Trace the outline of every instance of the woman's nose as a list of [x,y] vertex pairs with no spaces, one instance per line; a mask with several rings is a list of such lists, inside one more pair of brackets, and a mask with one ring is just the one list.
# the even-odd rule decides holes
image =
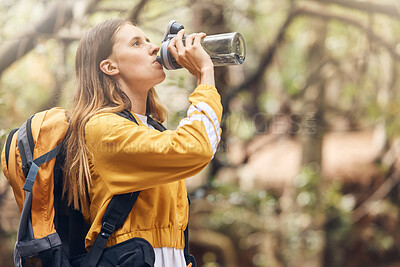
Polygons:
[[157,45],[153,44],[151,44],[151,48],[150,51],[151,55],[156,55],[160,49]]

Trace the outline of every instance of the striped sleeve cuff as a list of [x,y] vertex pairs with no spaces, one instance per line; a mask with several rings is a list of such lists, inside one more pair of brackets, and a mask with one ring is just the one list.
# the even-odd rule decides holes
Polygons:
[[183,119],[180,123],[178,127],[181,127],[187,124],[191,124],[194,121],[198,121],[202,122],[204,126],[213,151],[213,158],[216,152],[218,144],[221,138],[219,129],[220,127],[219,121],[217,116],[213,109],[205,102],[200,102],[195,105],[191,105],[187,112],[187,118]]

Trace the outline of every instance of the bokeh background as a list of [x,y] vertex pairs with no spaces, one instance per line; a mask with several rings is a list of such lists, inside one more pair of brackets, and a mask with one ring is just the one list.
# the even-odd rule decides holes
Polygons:
[[[185,25],[188,33],[201,31],[211,34],[236,31],[242,33],[246,41],[247,55],[244,65],[216,68],[217,87],[221,93],[224,109],[222,126],[223,136],[216,156],[207,168],[187,182],[192,196],[190,246],[200,266],[214,267],[219,266],[400,266],[400,185],[399,155],[400,151],[399,91],[400,29],[400,2],[395,0],[133,0],[0,0],[0,142],[1,148],[9,131],[20,125],[32,114],[53,106],[69,107],[74,90],[74,57],[78,41],[87,29],[109,18],[132,18],[154,43],[159,44],[169,21],[173,19]],[[174,129],[185,115],[189,96],[197,81],[185,70],[167,71],[167,79],[155,89],[169,109],[167,128]],[[0,182],[0,266],[12,266],[12,249],[15,242],[19,213],[8,183],[1,172]]]

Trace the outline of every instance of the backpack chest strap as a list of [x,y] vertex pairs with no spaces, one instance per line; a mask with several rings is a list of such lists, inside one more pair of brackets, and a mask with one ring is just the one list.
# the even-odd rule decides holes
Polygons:
[[61,142],[58,146],[36,159],[32,161],[26,163],[27,166],[29,166],[29,171],[27,175],[25,183],[23,188],[26,192],[27,191],[31,192],[34,183],[40,166],[45,163],[49,161],[58,155],[61,150],[62,146]]

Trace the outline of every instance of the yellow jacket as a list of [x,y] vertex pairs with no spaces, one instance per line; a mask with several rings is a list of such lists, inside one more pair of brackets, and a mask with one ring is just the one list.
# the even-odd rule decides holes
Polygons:
[[92,225],[86,237],[86,247],[89,248],[93,243],[101,228],[101,219],[113,195],[137,191],[141,191],[132,211],[123,226],[113,234],[107,242],[107,247],[135,237],[142,237],[149,241],[153,247],[167,247],[184,248],[184,231],[187,225],[188,217],[188,205],[185,178],[190,177],[201,171],[208,164],[215,154],[221,133],[220,124],[222,113],[222,108],[219,94],[213,86],[199,85],[189,97],[191,104],[188,110],[186,118],[181,121],[177,129],[173,131],[169,130],[162,132],[148,128],[137,118],[138,125],[115,114],[105,113],[93,116],[86,125],[85,132],[86,143],[89,153],[89,162],[91,170],[92,184],[89,189],[90,201],[90,214],[84,216],[89,218]]

